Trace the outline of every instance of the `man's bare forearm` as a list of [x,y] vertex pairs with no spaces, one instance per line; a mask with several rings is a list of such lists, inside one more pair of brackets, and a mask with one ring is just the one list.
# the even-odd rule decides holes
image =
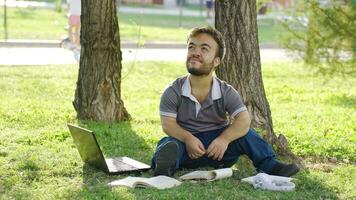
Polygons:
[[224,131],[219,137],[221,137],[229,142],[229,143],[237,139],[246,135],[250,127],[251,119],[250,121],[249,113],[246,111],[241,112],[237,117],[236,115],[234,122],[226,129]]
[[163,131],[168,135],[177,139],[185,143],[185,142],[189,137],[193,136],[190,132],[185,130],[177,123],[175,118],[161,116],[161,123]]

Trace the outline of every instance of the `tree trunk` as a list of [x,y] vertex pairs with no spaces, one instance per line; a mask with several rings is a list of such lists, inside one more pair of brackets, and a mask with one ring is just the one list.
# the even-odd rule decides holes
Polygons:
[[251,127],[263,129],[263,136],[270,144],[275,145],[280,153],[289,155],[293,155],[289,150],[286,138],[282,135],[277,138],[274,132],[270,108],[265,93],[262,77],[258,38],[257,25],[256,0],[240,0],[236,1],[224,0],[215,1],[215,8],[216,12],[215,21],[215,27],[221,32],[225,39],[226,45],[226,54],[224,59],[216,71],[218,77],[232,85],[240,94],[250,114],[252,120]]
[[121,96],[121,66],[122,54],[120,48],[120,39],[118,21],[116,11],[116,1],[112,0],[87,0],[82,1],[81,30],[81,35],[80,39],[81,45],[81,52],[79,72],[75,95],[75,99],[73,103],[74,107],[77,112],[77,118],[83,120],[89,120],[111,122],[125,120],[130,117],[124,106]]

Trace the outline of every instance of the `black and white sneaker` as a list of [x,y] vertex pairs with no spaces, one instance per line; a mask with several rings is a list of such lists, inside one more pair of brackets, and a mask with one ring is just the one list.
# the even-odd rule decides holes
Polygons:
[[163,175],[172,177],[174,174],[175,170],[175,166],[178,159],[178,144],[174,142],[170,141],[169,141],[161,148],[159,152],[157,152],[156,160],[155,164],[154,175],[155,176]]

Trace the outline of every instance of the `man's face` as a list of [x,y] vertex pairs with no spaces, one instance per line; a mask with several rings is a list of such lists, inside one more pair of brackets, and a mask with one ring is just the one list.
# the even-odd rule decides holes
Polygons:
[[220,58],[216,56],[218,48],[218,45],[212,37],[207,34],[203,33],[191,38],[188,41],[188,50],[186,64],[187,69],[190,74],[197,76],[205,76],[210,74],[214,68],[220,64]]

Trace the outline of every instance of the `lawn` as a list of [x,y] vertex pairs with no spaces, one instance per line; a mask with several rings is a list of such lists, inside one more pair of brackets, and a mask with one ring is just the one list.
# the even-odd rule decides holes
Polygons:
[[[205,17],[182,17],[182,27],[179,27],[179,16],[153,15],[119,13],[118,17],[120,25],[121,40],[138,41],[146,42],[149,41],[170,41],[185,42],[187,33],[192,27],[205,25],[209,24],[205,21]],[[8,8],[8,35],[9,39],[29,39],[52,40],[58,40],[66,36],[65,27],[67,23],[66,12],[59,13],[51,10],[28,8]],[[269,43],[278,42],[279,28],[271,19],[266,19],[262,20],[259,20],[259,40],[263,43]],[[0,40],[5,38],[3,22],[3,17],[1,17],[0,23],[2,24],[0,27]],[[4,11],[2,7],[0,7],[0,16],[3,16]]]
[[[276,132],[285,134],[289,140],[291,149],[306,160],[308,168],[295,176],[296,191],[288,193],[254,190],[252,186],[241,182],[241,178],[253,175],[254,171],[251,164],[246,158],[242,157],[234,167],[234,174],[232,178],[206,183],[185,183],[178,187],[168,190],[112,188],[106,187],[106,183],[126,176],[109,176],[88,166],[83,164],[66,126],[67,122],[77,124],[76,115],[72,105],[77,75],[78,67],[73,65],[34,67],[0,67],[0,199],[225,199],[356,199],[356,168],[355,164],[356,158],[355,146],[356,102],[355,78],[347,80],[335,77],[328,82],[304,69],[301,64],[289,62],[287,63],[263,63],[263,72],[265,87],[271,108]],[[105,156],[128,155],[144,162],[149,163],[157,141],[164,135],[160,128],[158,112],[159,96],[169,82],[185,73],[184,64],[173,62],[139,62],[134,65],[130,63],[124,63],[122,87],[122,94],[125,105],[132,117],[132,121],[120,123],[100,123],[88,121],[78,123],[95,131]],[[149,177],[152,173],[144,173],[143,176]],[[185,172],[179,172],[177,177]]]

